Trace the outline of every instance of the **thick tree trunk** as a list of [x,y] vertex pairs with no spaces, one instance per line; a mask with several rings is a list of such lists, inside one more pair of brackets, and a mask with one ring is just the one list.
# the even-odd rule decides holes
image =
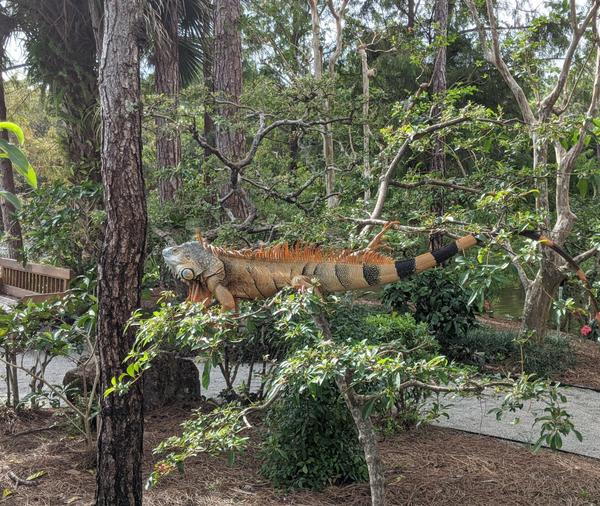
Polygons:
[[[541,341],[546,335],[551,307],[559,284],[563,277],[557,270],[557,256],[552,252],[545,248],[542,251],[541,264],[534,280],[526,291],[523,313],[522,326],[523,332],[534,332],[534,339]],[[547,165],[548,153],[548,146],[547,141],[540,139],[533,130],[531,136],[533,147],[533,173],[541,176]],[[541,215],[546,215],[544,233],[549,233],[549,209],[548,186],[545,178],[537,179],[539,193],[536,197],[536,211]]]
[[[432,75],[431,86],[432,93],[440,98],[447,91],[447,73],[446,69],[447,57],[447,50],[446,43],[448,27],[448,0],[436,0],[434,8],[435,40],[440,45],[437,51]],[[443,178],[446,174],[446,158],[444,146],[444,137],[440,134],[435,134],[431,162],[430,171],[436,173]],[[439,189],[433,193],[434,203],[433,201],[432,210],[437,216],[443,216],[444,212],[444,189]],[[431,234],[429,238],[429,247],[432,251],[443,247],[443,235],[439,234]],[[442,111],[439,101],[432,109],[431,116],[435,118],[439,117]]]
[[[8,256],[13,259],[22,259],[23,248],[22,233],[20,224],[15,214],[15,209],[13,205],[5,199],[0,198],[0,206],[3,228],[7,238],[6,242],[8,250]],[[0,172],[1,170],[0,183],[2,189],[15,194],[15,186],[13,170],[10,160],[3,157],[0,161]],[[7,111],[5,97],[4,84],[1,65],[5,58],[4,51],[4,41],[7,39],[3,37],[0,49],[0,121],[6,121],[7,117]],[[7,130],[0,130],[0,139],[9,140],[9,135]]]
[[534,341],[541,342],[546,335],[552,304],[555,298],[557,290],[564,276],[553,262],[557,258],[547,258],[556,256],[552,251],[545,251],[542,265],[533,281],[526,292],[523,314],[522,327],[525,332],[534,332],[533,336]]
[[[173,113],[176,111],[180,86],[178,39],[179,11],[179,0],[170,0],[162,7],[161,18],[165,36],[159,38],[156,44],[155,55],[155,87],[157,94],[163,94],[171,100]],[[156,144],[157,169],[162,172],[167,172],[177,167],[181,159],[181,142],[179,133],[172,128],[164,118],[156,118],[157,135]],[[159,196],[161,203],[172,201],[176,192],[183,186],[181,176],[174,174],[163,174],[159,182]]]
[[[214,91],[224,100],[238,104],[242,93],[242,86],[241,29],[240,22],[241,12],[239,0],[216,0],[214,6],[214,27],[213,78]],[[235,105],[223,104],[218,107],[220,114],[223,118],[225,124],[218,126],[216,130],[217,147],[230,159],[237,160],[243,157],[245,152],[245,140],[244,133],[239,127],[235,127],[237,112]],[[220,191],[221,204],[231,219],[245,221],[252,218],[256,214],[256,209],[248,194],[240,185],[241,174],[236,169],[231,169],[230,181]]]
[[[102,176],[106,214],[105,236],[100,259],[98,288],[99,304],[97,335],[101,373],[99,390],[104,391],[110,386],[112,378],[121,372],[123,360],[133,343],[135,336],[133,329],[124,330],[133,310],[139,307],[146,232],[146,209],[141,159],[141,111],[139,67],[140,50],[138,38],[143,28],[143,0],[106,0],[104,4],[104,26],[99,80],[102,121]],[[142,504],[142,476],[141,471],[143,427],[142,385],[138,382],[124,395],[102,396],[98,434],[98,447],[96,504],[104,506],[129,506]]]

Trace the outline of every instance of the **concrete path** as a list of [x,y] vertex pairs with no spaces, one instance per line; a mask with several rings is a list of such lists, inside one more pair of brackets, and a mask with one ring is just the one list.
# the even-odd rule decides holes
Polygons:
[[[522,410],[505,414],[501,420],[497,422],[495,413],[487,414],[490,410],[500,405],[503,395],[487,396],[481,399],[474,398],[446,397],[444,404],[454,404],[448,409],[449,419],[443,417],[433,424],[463,430],[485,435],[496,436],[528,443],[534,443],[539,436],[540,429],[539,425],[532,426],[537,413],[543,412],[545,405],[538,402],[527,402]],[[575,428],[583,435],[583,442],[579,442],[573,434],[563,438],[563,450],[600,459],[600,392],[579,388],[564,387],[560,389],[567,398],[567,402],[564,406],[565,410],[571,415]],[[518,423],[512,422],[515,418],[519,419]]]
[[[487,414],[489,410],[500,405],[503,396],[490,396],[480,399],[472,397],[466,398],[447,396],[442,400],[443,404],[453,404],[448,410],[449,420],[444,417],[435,422],[435,425],[454,428],[482,434],[506,438],[528,443],[535,442],[539,433],[539,427],[532,427],[536,411],[541,411],[545,406],[540,403],[527,403],[522,411],[506,414],[502,421],[497,421],[494,414]],[[600,392],[578,388],[563,387],[562,391],[567,397],[568,401],[565,406],[566,411],[572,415],[575,426],[582,434],[584,439],[581,443],[572,435],[563,439],[563,449],[579,454],[600,458]],[[61,384],[65,371],[75,366],[73,361],[58,357],[53,360],[47,369],[46,377],[52,384]],[[212,369],[210,387],[201,393],[208,397],[216,397],[226,386],[218,369]],[[22,395],[28,391],[28,380],[24,372],[19,371],[19,379]],[[3,366],[0,370],[0,399],[6,398]],[[247,378],[248,367],[241,366],[236,382],[238,385]],[[31,364],[34,357],[28,355],[25,359],[25,366]],[[256,375],[255,389],[260,384],[260,378]],[[520,419],[520,423],[511,423],[516,416]],[[198,363],[200,370],[202,365]]]

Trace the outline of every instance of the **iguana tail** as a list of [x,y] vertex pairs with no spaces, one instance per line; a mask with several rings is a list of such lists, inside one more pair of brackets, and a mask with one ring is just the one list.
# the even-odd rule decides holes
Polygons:
[[559,246],[550,238],[540,233],[532,231],[523,231],[518,234],[522,236],[536,241],[554,251],[566,261],[581,282],[590,297],[594,318],[600,326],[600,312],[598,302],[592,288],[586,275],[577,262],[563,249]]
[[395,268],[399,279],[404,278],[414,273],[418,273],[423,271],[440,265],[458,253],[463,252],[481,243],[481,241],[473,235],[470,234],[457,239],[452,243],[439,249],[421,254],[413,258],[395,261]]
[[[473,235],[467,235],[457,239],[452,243],[435,251],[424,253],[413,258],[395,261],[395,267],[396,273],[399,279],[409,276],[414,273],[418,273],[437,266],[443,263],[459,252],[463,252],[472,247],[482,243],[482,241]],[[519,235],[536,241],[541,245],[549,248],[554,251],[566,261],[581,282],[590,297],[594,317],[600,325],[600,317],[599,306],[591,286],[584,272],[574,259],[563,249],[559,246],[550,238],[540,233],[532,231],[522,231]]]

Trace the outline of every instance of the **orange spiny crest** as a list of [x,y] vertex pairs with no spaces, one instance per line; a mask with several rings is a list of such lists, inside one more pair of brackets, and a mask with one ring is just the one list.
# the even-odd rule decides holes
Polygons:
[[262,261],[289,262],[298,262],[302,261],[311,262],[325,262],[355,264],[391,264],[395,261],[391,258],[373,251],[333,250],[325,250],[316,245],[305,244],[297,242],[291,245],[287,243],[283,243],[267,247],[255,249],[230,250],[210,245],[211,251],[217,256],[221,256],[251,260]]

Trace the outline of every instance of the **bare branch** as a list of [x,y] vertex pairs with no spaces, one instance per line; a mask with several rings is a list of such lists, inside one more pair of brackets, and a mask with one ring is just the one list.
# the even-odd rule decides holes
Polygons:
[[600,253],[600,248],[594,247],[584,252],[577,256],[572,259],[578,264],[594,256],[599,253]]
[[570,0],[572,21],[573,35],[565,56],[561,70],[555,86],[551,92],[544,98],[540,107],[540,114],[544,117],[549,117],[553,107],[560,96],[565,86],[572,63],[575,52],[583,35],[590,24],[595,18],[598,10],[599,4],[597,0],[592,5],[581,26],[578,28],[575,7],[575,0]]
[[336,10],[332,0],[327,0],[327,6],[335,21],[336,31],[336,46],[334,52],[331,56],[328,63],[328,71],[330,75],[333,75],[335,65],[343,49],[342,24],[348,0],[342,0],[340,7]]
[[[373,210],[370,215],[370,219],[378,219],[381,215],[383,211],[383,207],[387,196],[391,180],[401,160],[412,142],[428,135],[436,131],[452,126],[457,125],[472,118],[465,116],[461,116],[456,118],[431,125],[408,136],[401,145],[392,161],[388,167],[381,175],[379,179],[379,186],[375,205]],[[368,233],[371,227],[367,225],[360,231],[360,236],[363,237]]]
[[433,186],[444,187],[458,190],[476,194],[481,194],[483,190],[476,188],[468,187],[461,185],[452,183],[445,181],[433,179],[425,179],[412,183],[407,183],[396,181],[390,181],[390,186],[398,187],[405,189],[412,189],[423,186]]
[[238,172],[242,172],[244,168],[251,164],[261,143],[268,134],[274,130],[286,126],[293,126],[301,128],[307,128],[328,125],[332,123],[348,121],[350,117],[334,118],[327,120],[320,120],[308,121],[301,119],[284,119],[278,120],[266,125],[264,120],[265,115],[260,113],[259,127],[254,137],[250,148],[244,157],[238,161],[234,161],[228,158],[216,147],[211,145],[206,138],[201,135],[193,121],[189,129],[193,139],[203,148],[215,156],[227,167]]
[[479,15],[474,0],[464,0],[470,12],[477,29],[483,50],[485,59],[496,67],[499,72],[513,94],[518,104],[525,123],[531,125],[535,123],[535,117],[524,91],[514,78],[502,57],[500,49],[498,26],[493,5],[491,0],[486,0],[487,11],[490,24],[491,42],[491,48],[485,28],[479,19]]

